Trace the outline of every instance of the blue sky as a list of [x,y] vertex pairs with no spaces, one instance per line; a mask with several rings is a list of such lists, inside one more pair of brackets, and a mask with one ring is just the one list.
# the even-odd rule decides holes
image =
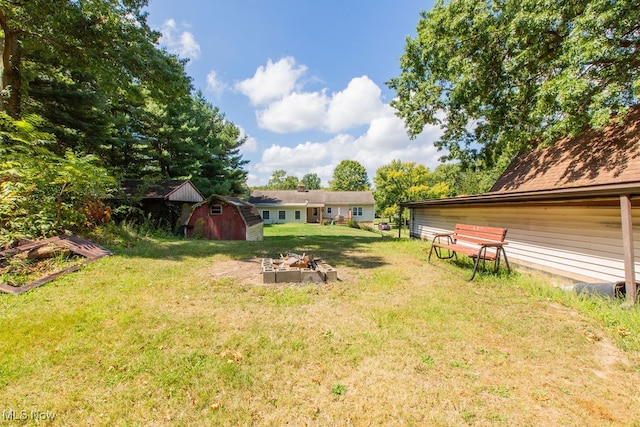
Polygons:
[[432,144],[442,134],[439,128],[428,128],[416,139],[410,140],[401,121],[388,104],[395,95],[384,83],[399,74],[399,57],[403,54],[406,36],[414,36],[420,11],[431,9],[433,1],[401,0],[394,2],[387,0],[232,0],[217,2],[206,0],[150,0],[148,23],[162,33],[161,45],[169,51],[189,60],[186,70],[198,90],[231,121],[241,128],[248,138],[241,151],[244,159],[248,160],[248,185],[253,186],[266,184],[274,171],[280,169],[300,178],[309,173],[317,173],[326,187],[340,161],[347,159],[359,161],[366,169],[371,182],[378,168],[396,159],[424,164],[432,169],[437,167],[440,155]]

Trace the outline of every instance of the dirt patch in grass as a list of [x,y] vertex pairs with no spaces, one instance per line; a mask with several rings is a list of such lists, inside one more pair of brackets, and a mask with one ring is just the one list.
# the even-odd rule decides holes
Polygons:
[[[230,280],[241,284],[255,286],[275,286],[283,284],[264,284],[263,280],[261,266],[262,258],[251,258],[242,260],[231,260],[217,261],[208,268],[202,269],[197,273],[199,277],[211,280]],[[338,268],[338,281],[351,281],[360,274],[357,268],[342,266]],[[287,283],[286,286],[290,286],[294,285],[299,286],[305,286],[310,283]]]

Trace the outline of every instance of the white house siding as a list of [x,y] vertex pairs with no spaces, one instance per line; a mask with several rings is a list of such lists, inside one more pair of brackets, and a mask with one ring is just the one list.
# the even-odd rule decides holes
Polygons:
[[246,241],[262,241],[263,239],[263,223],[259,223],[249,227],[247,227]]
[[[352,219],[358,222],[373,222],[375,217],[375,209],[373,205],[365,205],[351,204],[345,205],[331,204],[327,204],[324,209],[323,220],[330,220],[334,219],[339,215],[343,217],[348,219],[350,216],[350,211],[355,207],[362,207],[362,216],[353,216]],[[328,213],[329,208],[331,208],[331,213]]]
[[[612,282],[624,280],[624,263],[620,208],[616,206],[569,206],[549,203],[533,205],[529,204],[477,207],[444,206],[412,208],[411,236],[431,240],[434,233],[452,231],[457,223],[461,223],[508,228],[506,251],[509,261],[583,281],[601,281]],[[640,280],[640,208],[634,206],[632,213],[634,228],[634,247],[636,280]]]
[[[273,206],[264,206],[256,205],[256,207],[265,224],[299,223],[304,223],[307,221],[306,210],[306,206],[288,206],[284,205],[275,207]],[[279,211],[285,211],[285,219],[283,220],[279,219]],[[295,219],[295,211],[300,211],[300,220]],[[269,211],[269,219],[265,219],[263,213],[265,211]]]

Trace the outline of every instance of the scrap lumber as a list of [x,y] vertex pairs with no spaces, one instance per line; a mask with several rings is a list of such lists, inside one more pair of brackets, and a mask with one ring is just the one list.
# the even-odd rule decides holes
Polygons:
[[20,294],[49,282],[65,274],[79,270],[82,266],[90,263],[107,256],[113,255],[113,252],[89,241],[73,235],[63,235],[27,243],[27,244],[8,249],[0,252],[0,260],[9,257],[24,253],[28,254],[32,251],[36,251],[47,246],[52,246],[61,250],[68,251],[82,256],[86,258],[82,263],[68,267],[45,276],[24,286],[18,287],[11,286],[5,283],[0,283],[0,292],[10,293],[15,295]]

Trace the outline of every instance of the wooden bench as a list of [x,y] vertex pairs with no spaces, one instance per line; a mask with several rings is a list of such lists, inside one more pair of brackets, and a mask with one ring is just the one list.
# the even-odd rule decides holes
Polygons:
[[[484,261],[493,261],[495,272],[499,268],[501,257],[503,257],[508,271],[510,274],[510,268],[504,247],[508,243],[504,241],[508,229],[462,224],[456,224],[455,229],[453,233],[441,233],[435,234],[433,240],[431,248],[429,252],[428,260],[429,262],[433,251],[441,259],[449,259],[455,256],[457,260],[457,253],[461,253],[474,259],[474,266],[472,275],[470,281],[475,277],[481,259],[484,267]],[[446,249],[447,255],[443,255]]]

